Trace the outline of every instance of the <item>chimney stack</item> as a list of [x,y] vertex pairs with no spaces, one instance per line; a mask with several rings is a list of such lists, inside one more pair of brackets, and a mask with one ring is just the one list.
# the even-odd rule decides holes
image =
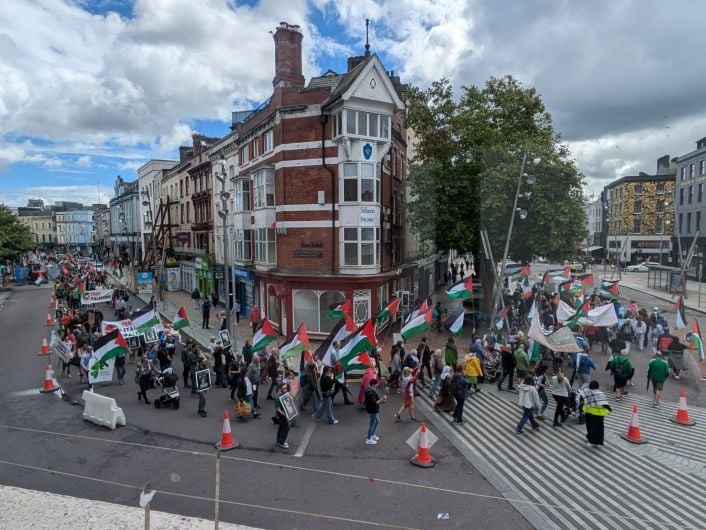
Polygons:
[[285,22],[281,22],[273,36],[275,43],[275,76],[273,80],[273,86],[287,86],[298,89],[304,88],[305,82],[302,72],[302,42],[303,36],[299,29],[299,25],[291,25]]

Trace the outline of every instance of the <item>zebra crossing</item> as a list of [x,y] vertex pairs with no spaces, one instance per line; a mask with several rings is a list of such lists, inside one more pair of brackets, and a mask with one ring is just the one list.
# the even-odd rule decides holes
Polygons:
[[[471,461],[488,480],[499,477],[506,488],[500,490],[518,508],[530,509],[540,518],[529,521],[541,528],[636,528],[706,528],[706,497],[703,492],[706,481],[706,410],[691,408],[688,413],[697,424],[689,428],[669,421],[678,408],[676,403],[664,403],[654,409],[649,398],[631,394],[619,401],[607,396],[613,410],[605,419],[605,446],[598,448],[588,447],[585,442],[585,427],[571,417],[561,428],[552,428],[551,421],[544,421],[538,433],[526,428],[524,435],[516,435],[515,428],[521,416],[516,393],[499,392],[491,385],[483,385],[483,391],[472,395],[466,400],[463,425],[453,424],[450,414],[428,411],[427,416],[466,449]],[[648,438],[650,443],[642,446],[631,445],[619,437],[628,430],[633,404],[637,404],[642,435]],[[420,392],[418,402],[429,407],[434,405],[425,392]],[[553,409],[551,397],[546,416],[551,420]]]

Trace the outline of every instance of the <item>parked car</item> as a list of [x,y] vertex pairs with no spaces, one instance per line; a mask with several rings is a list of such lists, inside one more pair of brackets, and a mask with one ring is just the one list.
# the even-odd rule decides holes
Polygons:
[[647,265],[643,264],[638,264],[636,265],[631,265],[626,267],[626,271],[629,272],[648,272],[649,268]]

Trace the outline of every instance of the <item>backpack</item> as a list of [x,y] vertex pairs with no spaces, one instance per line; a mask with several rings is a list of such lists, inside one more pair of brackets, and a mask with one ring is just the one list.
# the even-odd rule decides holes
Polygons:
[[613,360],[613,373],[615,377],[622,378],[626,375],[625,365],[625,361],[620,361],[622,362],[617,363]]
[[589,365],[589,358],[587,355],[583,355],[580,360],[579,362],[578,371],[580,373],[588,373],[590,372]]

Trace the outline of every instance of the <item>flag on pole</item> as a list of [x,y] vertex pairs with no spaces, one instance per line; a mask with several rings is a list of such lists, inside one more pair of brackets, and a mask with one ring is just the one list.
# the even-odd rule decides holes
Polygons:
[[577,278],[581,283],[584,288],[588,287],[589,285],[593,287],[595,285],[594,282],[594,277],[593,273],[587,273],[589,274],[584,274],[577,277]]
[[433,319],[433,307],[429,307],[424,313],[420,312],[413,318],[408,321],[401,329],[401,336],[405,341],[409,338],[430,327]]
[[570,291],[573,285],[573,280],[568,280],[559,284],[559,290],[562,291]]
[[[337,342],[341,343],[345,338],[349,336],[351,332],[345,320],[339,320],[324,341],[317,349],[314,355],[323,361],[324,365],[329,366],[333,366],[335,362],[332,358],[335,351],[333,344]],[[353,333],[357,328],[353,324]],[[352,318],[347,320],[352,323]]]
[[383,321],[388,318],[395,319],[398,312],[401,301],[402,300],[398,297],[392,299],[386,307],[378,314],[376,318],[376,322],[379,323]]
[[106,364],[110,360],[116,357],[129,354],[129,348],[119,329],[116,329],[104,335],[97,340],[94,345],[94,352],[91,356],[97,360],[90,368],[90,375],[92,379],[96,379],[102,366]]
[[603,280],[601,286],[601,292],[609,297],[613,299],[617,299],[619,295],[618,282],[614,282]]
[[463,327],[465,315],[465,311],[462,303],[457,311],[450,315],[448,317],[444,325],[450,332],[456,335],[461,335]]
[[173,326],[172,326],[174,330],[180,330],[186,327],[191,325],[188,318],[188,314],[185,308],[182,305],[177,312],[173,320]]
[[566,326],[571,327],[577,324],[580,318],[587,316],[590,310],[590,301],[585,301],[578,306],[575,314],[568,320],[565,323]]
[[690,344],[690,349],[696,349],[699,361],[700,362],[704,360],[704,348],[699,325],[697,320],[695,318],[692,322],[692,331],[688,333],[686,337]]
[[130,318],[137,331],[138,334],[143,334],[145,333],[154,327],[160,325],[161,323],[157,315],[152,306],[148,306],[140,310],[135,311],[131,314]]
[[509,312],[509,307],[506,306],[502,311],[499,319],[495,324],[496,328],[500,330],[502,329],[504,325],[504,321],[507,316]]
[[309,340],[305,324],[303,321],[297,329],[296,334],[279,347],[281,361],[285,361],[287,359],[312,348]]
[[255,331],[253,338],[252,351],[255,352],[262,350],[271,342],[276,339],[276,334],[268,318],[263,318],[260,322]]
[[686,321],[683,299],[682,295],[678,295],[676,301],[675,305],[676,315],[676,329],[681,329],[686,327],[689,325]]
[[331,304],[328,311],[327,316],[332,319],[342,319],[347,316],[352,317],[352,309],[353,307],[352,300],[344,300],[343,302]]
[[452,299],[463,299],[468,298],[472,296],[473,286],[473,276],[468,276],[468,277],[454,284],[450,289],[446,291],[447,296]]
[[339,360],[343,366],[344,371],[359,370],[374,366],[367,352],[373,349],[377,346],[377,342],[374,332],[374,325],[372,319],[366,322],[354,333],[345,339],[341,344],[339,352]]
[[413,309],[410,313],[404,320],[405,324],[409,322],[414,318],[419,315],[425,313],[432,305],[431,296],[423,299],[418,300]]

